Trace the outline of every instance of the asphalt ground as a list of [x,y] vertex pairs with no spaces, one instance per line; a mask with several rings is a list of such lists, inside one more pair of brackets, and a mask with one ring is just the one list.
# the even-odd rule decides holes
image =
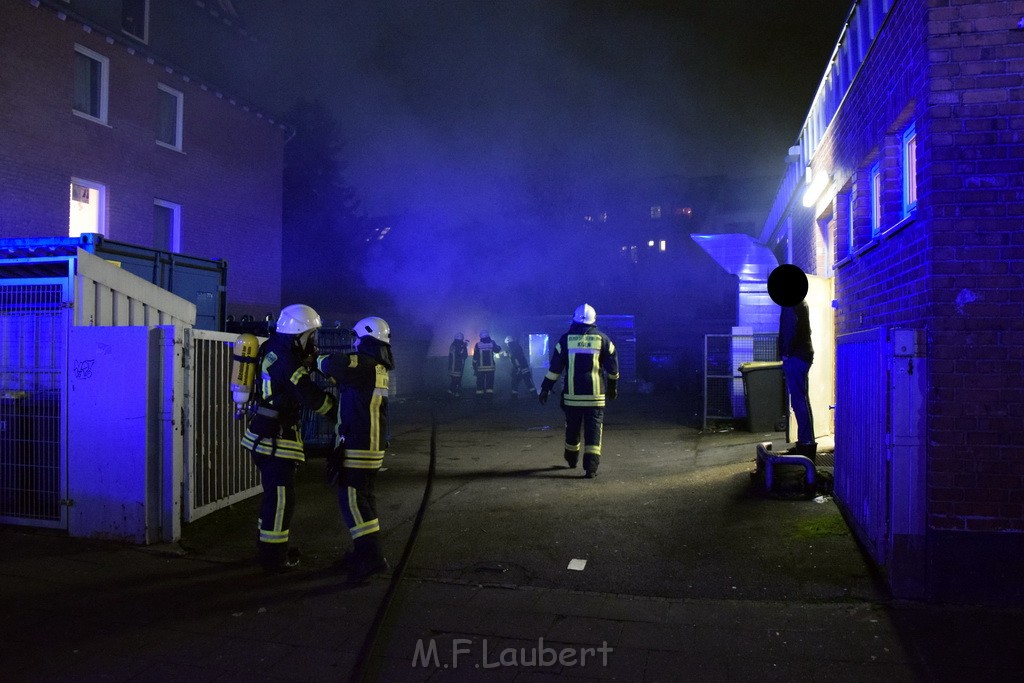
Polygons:
[[[258,496],[186,525],[179,543],[139,548],[12,527],[0,528],[0,662],[7,680],[544,680],[557,677],[579,680],[1020,680],[1021,610],[907,603],[891,600],[830,496],[806,496],[798,471],[779,471],[777,490],[767,494],[751,479],[757,442],[772,441],[781,449],[783,434],[724,429],[703,433],[690,423],[693,411],[673,394],[625,395],[607,408],[600,474],[590,481],[562,462],[562,414],[556,404],[499,397],[489,404],[432,397],[400,398],[392,404],[393,439],[376,487],[383,540],[393,571],[354,588],[330,565],[351,545],[320,458],[300,468],[291,543],[303,553],[301,569],[279,576],[263,575],[254,560]],[[421,518],[433,435],[435,440],[435,477]]]

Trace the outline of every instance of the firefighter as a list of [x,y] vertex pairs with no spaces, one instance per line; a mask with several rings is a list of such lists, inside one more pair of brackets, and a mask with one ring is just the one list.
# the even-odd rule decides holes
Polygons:
[[305,458],[300,426],[301,409],[306,408],[322,415],[330,415],[334,407],[334,398],[321,389],[311,377],[309,368],[316,355],[316,334],[321,325],[320,315],[309,306],[298,304],[285,307],[279,315],[276,326],[262,346],[259,353],[255,408],[241,441],[242,446],[248,449],[261,474],[263,493],[260,509],[257,559],[267,572],[277,572],[292,569],[299,564],[298,558],[289,553],[289,529],[295,506],[294,485],[296,468]]
[[459,399],[461,393],[462,379],[465,363],[468,357],[468,345],[462,332],[456,334],[450,346],[448,356],[448,370],[450,382],[447,394]]
[[338,497],[342,515],[353,541],[353,550],[345,553],[335,566],[340,570],[347,571],[349,583],[361,583],[372,575],[387,571],[389,567],[380,539],[380,528],[375,498],[375,481],[389,443],[388,406],[388,372],[394,368],[389,324],[379,317],[366,317],[354,325],[356,340],[354,353],[322,355],[317,360],[318,369],[338,385],[338,434],[335,451],[328,464],[329,477],[335,480],[339,488]]
[[518,388],[520,384],[533,396],[537,395],[532,376],[532,371],[524,349],[513,336],[505,337],[506,351],[511,363],[511,393],[513,398],[518,398],[519,394]]
[[481,330],[479,341],[475,344],[472,364],[476,378],[476,399],[492,399],[494,392],[494,378],[496,366],[496,357],[502,350],[501,346],[491,339],[487,330]]
[[541,386],[539,401],[544,405],[556,381],[564,374],[561,404],[566,418],[564,458],[569,468],[576,468],[581,447],[581,432],[583,444],[583,465],[586,479],[597,476],[601,452],[605,400],[617,398],[617,383],[619,378],[617,352],[610,338],[596,327],[596,310],[588,304],[582,304],[575,310],[572,323],[553,348],[547,372]]

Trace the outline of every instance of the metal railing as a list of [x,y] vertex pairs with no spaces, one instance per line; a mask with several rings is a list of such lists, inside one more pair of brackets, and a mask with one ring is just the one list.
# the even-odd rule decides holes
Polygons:
[[746,410],[743,380],[739,366],[747,362],[778,361],[777,334],[706,334],[704,341],[703,429],[707,429],[710,422],[737,420],[746,417]]

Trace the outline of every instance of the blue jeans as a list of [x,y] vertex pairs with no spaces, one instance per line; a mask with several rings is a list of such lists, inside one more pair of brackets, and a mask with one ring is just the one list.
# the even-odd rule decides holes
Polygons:
[[792,408],[797,422],[797,443],[809,444],[815,442],[812,411],[808,395],[809,391],[808,376],[811,364],[797,357],[790,356],[783,358],[783,370]]

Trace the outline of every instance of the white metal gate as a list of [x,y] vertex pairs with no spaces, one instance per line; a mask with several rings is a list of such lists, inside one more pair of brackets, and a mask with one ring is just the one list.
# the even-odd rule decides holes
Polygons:
[[889,477],[886,438],[887,404],[886,355],[887,347],[885,330],[880,328],[838,336],[836,350],[836,389],[835,434],[836,447],[834,495],[847,512],[856,530],[875,561],[881,566],[887,559],[887,531],[889,522],[888,487]]
[[65,378],[67,338],[71,315],[67,280],[67,276],[16,281],[0,279],[0,522],[67,529],[66,419]]
[[187,523],[260,492],[260,479],[258,470],[240,443],[246,421],[234,419],[234,405],[229,381],[233,341],[238,335],[205,330],[191,329],[186,332],[184,360],[186,375],[184,433],[185,445],[183,518]]

